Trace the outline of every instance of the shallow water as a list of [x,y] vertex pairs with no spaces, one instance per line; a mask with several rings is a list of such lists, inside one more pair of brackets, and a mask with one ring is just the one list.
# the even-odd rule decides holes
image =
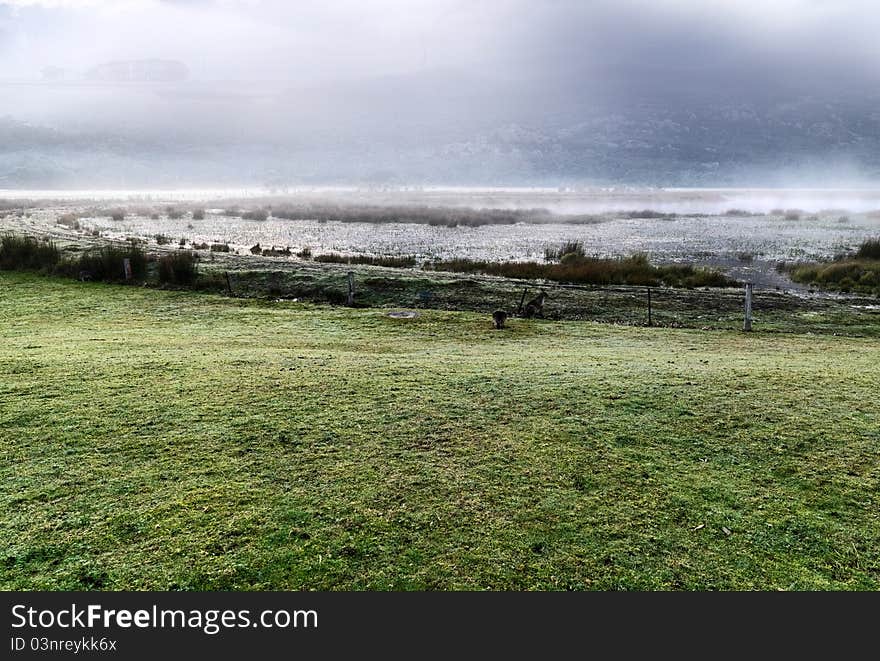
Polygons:
[[296,250],[308,246],[315,252],[366,253],[384,255],[413,255],[421,259],[448,259],[454,257],[491,260],[515,260],[542,259],[545,247],[573,240],[581,241],[589,255],[618,256],[644,251],[659,261],[702,261],[709,257],[734,258],[747,255],[766,261],[823,259],[855,248],[866,238],[880,233],[880,218],[854,214],[847,223],[838,222],[838,216],[821,216],[817,219],[787,220],[780,216],[731,217],[705,216],[678,217],[671,219],[612,219],[593,224],[542,224],[486,225],[478,227],[452,227],[399,223],[383,224],[277,220],[249,221],[209,213],[204,220],[137,217],[129,216],[119,223],[103,217],[82,220],[83,224],[117,238],[132,236],[150,237],[158,233],[199,242],[223,242],[244,250],[259,242],[263,247],[290,246]]

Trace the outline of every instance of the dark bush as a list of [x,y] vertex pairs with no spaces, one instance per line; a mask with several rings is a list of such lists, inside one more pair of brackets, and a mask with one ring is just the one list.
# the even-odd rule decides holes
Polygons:
[[132,278],[136,280],[142,280],[146,277],[147,258],[145,253],[137,245],[131,244],[125,247],[109,246],[95,250],[91,250],[81,255],[79,259],[65,266],[68,274],[77,277],[81,273],[86,273],[91,280],[120,281],[125,279],[124,264],[124,259],[130,259]]
[[310,246],[304,246],[296,255],[302,259],[312,259],[312,252]]
[[866,240],[861,244],[857,252],[856,257],[860,259],[880,260],[880,238],[875,238]]
[[333,253],[319,255],[314,257],[314,261],[324,263],[361,264],[397,268],[410,268],[416,265],[416,261],[415,257],[409,256],[370,256],[364,255],[346,256]]
[[620,214],[620,217],[630,219],[667,219],[676,218],[678,214],[660,212],[648,209],[634,211],[624,212]]
[[167,236],[163,234],[155,234],[154,237],[158,245],[164,245],[168,244],[172,242],[172,238]]
[[291,256],[292,252],[289,247],[285,248],[278,248],[274,246],[271,248],[266,248],[262,249],[262,256],[281,257],[286,257]]
[[246,220],[264,221],[268,219],[269,215],[268,211],[264,209],[258,209],[254,210],[248,211],[241,215],[241,217]]
[[195,280],[197,276],[197,267],[198,257],[197,253],[186,251],[177,251],[160,257],[158,261],[158,277],[160,282],[168,284],[185,285],[191,285]]
[[223,244],[215,243],[210,245],[210,250],[213,252],[223,252],[228,253],[230,252],[230,248],[228,244]]
[[61,253],[57,246],[52,241],[37,239],[33,237],[7,234],[0,238],[0,269],[7,270],[19,270],[52,271],[60,261]]
[[328,287],[321,289],[318,295],[319,299],[323,299],[333,305],[342,305],[347,303],[347,293],[346,293],[339,289],[331,287]]
[[569,254],[581,257],[586,257],[583,242],[575,240],[576,241],[568,241],[558,246],[553,246],[545,247],[544,252],[544,257],[545,261],[560,261],[562,257]]
[[694,268],[690,265],[651,265],[646,254],[635,254],[625,258],[607,258],[577,257],[561,263],[542,264],[535,262],[492,262],[464,259],[457,259],[435,262],[428,267],[434,270],[461,272],[477,272],[516,279],[545,279],[560,282],[587,284],[611,284],[657,286],[661,285],[685,287],[713,286],[718,287],[731,286],[737,283],[715,270]]
[[197,209],[193,210],[192,215],[193,220],[204,220],[205,216],[205,210],[203,209]]

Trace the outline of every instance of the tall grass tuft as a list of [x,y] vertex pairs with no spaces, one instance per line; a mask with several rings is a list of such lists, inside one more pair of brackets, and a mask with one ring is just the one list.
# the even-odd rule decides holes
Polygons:
[[160,282],[168,284],[183,285],[191,285],[196,279],[198,272],[197,266],[198,258],[198,254],[190,251],[177,251],[160,257],[158,261],[158,277]]
[[79,273],[84,272],[93,280],[111,281],[120,281],[125,279],[125,275],[123,263],[125,259],[130,259],[132,278],[136,280],[142,280],[146,277],[147,263],[147,256],[141,248],[133,244],[125,247],[115,246],[107,246],[100,249],[87,251],[81,255],[79,259],[65,265],[65,270],[69,271],[69,275],[75,276]]
[[576,284],[665,286],[686,287],[725,287],[737,284],[719,272],[711,269],[696,268],[690,265],[652,265],[646,255],[641,253],[622,258],[599,258],[577,257],[570,252],[560,263],[545,264],[534,262],[490,262],[477,260],[461,259],[434,262],[427,267],[437,271],[476,272],[517,279],[542,279]]
[[856,257],[860,259],[880,260],[880,238],[866,239],[860,246],[857,252]]
[[582,242],[577,240],[570,240],[558,246],[549,246],[544,248],[544,258],[546,262],[559,261],[566,255],[574,255],[581,258],[586,257],[584,246]]
[[366,255],[346,256],[333,253],[328,253],[313,257],[314,261],[322,263],[361,264],[397,268],[410,268],[416,265],[416,261],[415,257],[409,256],[370,256]]
[[61,259],[61,252],[53,242],[32,237],[12,234],[6,234],[0,240],[0,269],[7,270],[51,271],[57,266]]

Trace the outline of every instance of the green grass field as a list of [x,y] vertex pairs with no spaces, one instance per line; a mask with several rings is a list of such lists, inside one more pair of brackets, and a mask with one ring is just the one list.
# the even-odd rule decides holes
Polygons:
[[628,327],[579,322],[513,320],[509,330],[494,332],[486,314],[422,311],[419,319],[392,319],[381,309],[349,309],[229,299],[213,295],[96,284],[5,273],[0,275],[0,587],[7,589],[642,589],[879,589],[880,585],[880,411],[877,406],[880,347],[874,338]]

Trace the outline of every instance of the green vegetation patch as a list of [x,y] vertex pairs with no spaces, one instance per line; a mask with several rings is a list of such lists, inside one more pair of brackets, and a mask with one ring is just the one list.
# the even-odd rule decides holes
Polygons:
[[833,260],[825,262],[797,263],[784,263],[779,266],[779,270],[788,273],[792,280],[822,288],[846,293],[853,292],[872,294],[880,297],[880,239],[868,239],[862,243],[854,255],[842,255]]
[[613,326],[591,323],[512,319],[507,330],[493,331],[489,315],[425,310],[415,319],[389,319],[386,310],[319,307],[0,273],[0,588],[13,589],[880,589],[880,509],[878,501],[880,418],[876,403],[880,346],[864,338]]
[[559,258],[559,263],[517,262],[494,262],[462,258],[434,261],[429,268],[439,271],[479,273],[510,278],[537,280],[542,279],[566,283],[609,285],[607,284],[688,287],[729,287],[737,283],[716,270],[685,265],[653,265],[644,253],[621,258],[586,257],[576,241],[557,249],[545,250],[545,259]]

